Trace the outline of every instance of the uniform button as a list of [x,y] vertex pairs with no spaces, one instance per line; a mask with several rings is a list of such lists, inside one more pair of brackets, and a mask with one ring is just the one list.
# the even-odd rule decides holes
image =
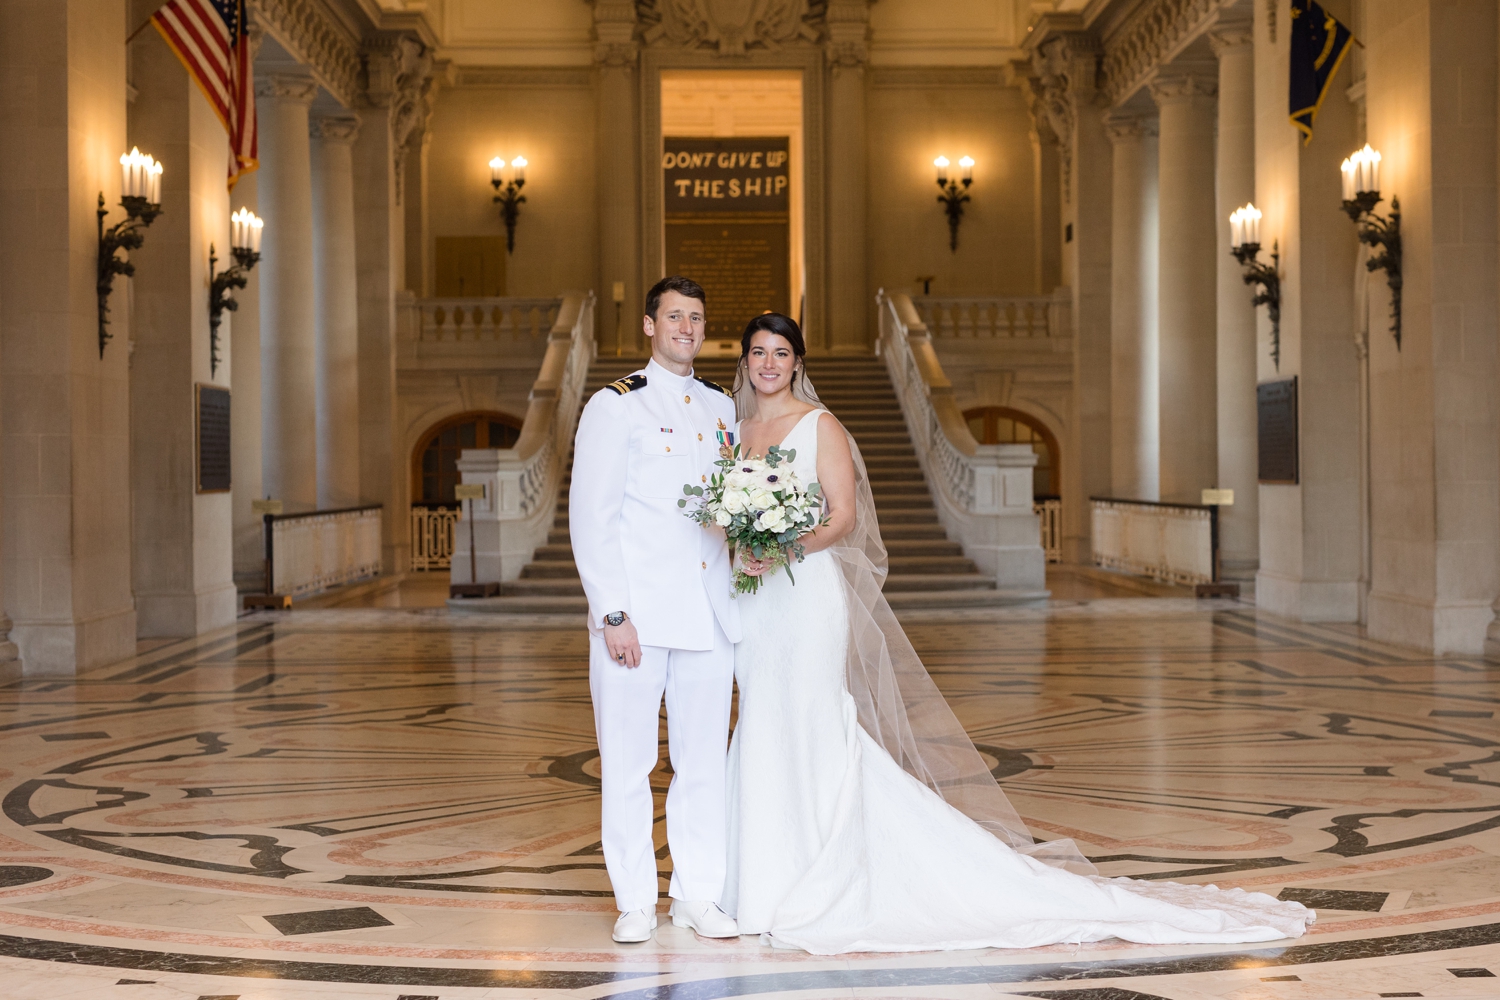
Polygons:
[[688,394],[684,396],[684,401],[685,403],[689,403],[691,402],[691,398]]
[[701,476],[702,482],[706,483],[707,481],[706,475],[702,475],[704,476]]
[[700,432],[697,436],[697,440],[701,441],[703,440],[703,436]]
[[702,569],[706,570],[706,562],[702,562],[701,565]]

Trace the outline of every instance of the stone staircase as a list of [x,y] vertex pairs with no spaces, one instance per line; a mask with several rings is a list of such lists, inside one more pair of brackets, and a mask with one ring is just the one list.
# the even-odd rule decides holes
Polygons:
[[[890,573],[883,591],[894,608],[944,608],[1010,604],[1046,597],[1045,592],[1015,593],[997,590],[994,579],[981,574],[959,545],[947,537],[922,474],[898,402],[883,363],[874,357],[817,357],[810,366],[819,395],[855,438],[866,461],[883,537],[890,556]],[[583,613],[588,609],[574,561],[568,531],[568,497],[572,459],[570,454],[551,532],[517,580],[502,584],[501,597],[451,602],[465,610],[522,613]],[[601,358],[591,367],[584,398],[641,366],[638,360]],[[699,358],[696,373],[730,387],[737,358]]]

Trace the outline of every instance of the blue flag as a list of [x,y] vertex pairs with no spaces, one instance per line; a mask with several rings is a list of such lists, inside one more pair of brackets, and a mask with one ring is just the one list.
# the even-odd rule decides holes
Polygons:
[[1291,0],[1289,112],[1291,123],[1304,133],[1304,146],[1311,141],[1314,121],[1341,63],[1354,43],[1351,31],[1314,0]]

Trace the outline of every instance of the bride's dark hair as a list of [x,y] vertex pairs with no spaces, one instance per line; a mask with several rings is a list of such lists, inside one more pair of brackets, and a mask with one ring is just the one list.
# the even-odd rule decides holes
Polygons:
[[806,353],[805,340],[798,324],[788,316],[772,312],[768,312],[753,318],[747,325],[742,336],[742,358],[747,357],[754,333],[764,330],[782,337],[790,343],[797,358],[802,359]]

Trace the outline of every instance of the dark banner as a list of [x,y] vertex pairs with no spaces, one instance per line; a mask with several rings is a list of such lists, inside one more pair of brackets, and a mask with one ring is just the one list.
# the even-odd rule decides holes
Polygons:
[[668,138],[664,139],[663,161],[665,208],[667,215],[690,213],[786,212],[789,208],[790,167],[788,139],[784,137],[746,138]]

